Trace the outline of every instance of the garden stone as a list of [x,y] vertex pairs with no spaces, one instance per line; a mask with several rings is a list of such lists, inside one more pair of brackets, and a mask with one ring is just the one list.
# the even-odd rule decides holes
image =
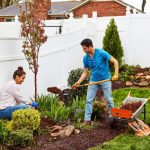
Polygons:
[[145,74],[143,73],[137,73],[136,76],[143,76]]
[[126,81],[126,86],[132,86],[134,84],[130,81]]
[[79,129],[75,129],[75,134],[79,134],[80,132],[80,130]]
[[135,86],[139,86],[139,84],[141,81],[137,79],[138,80],[134,80],[133,83]]
[[150,75],[147,75],[146,78],[148,80],[150,80]]
[[142,76],[139,78],[143,79],[146,79],[146,76]]
[[63,138],[66,136],[66,130],[61,130],[59,133],[60,137]]
[[65,135],[68,136],[69,136],[74,132],[75,128],[73,125],[70,125],[65,127],[66,130]]
[[148,86],[150,84],[146,81],[143,81],[139,83],[139,86]]

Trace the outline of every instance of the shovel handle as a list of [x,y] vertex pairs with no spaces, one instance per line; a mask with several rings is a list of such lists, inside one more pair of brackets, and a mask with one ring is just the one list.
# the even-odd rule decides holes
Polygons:
[[93,82],[81,85],[78,86],[80,87],[88,86],[92,85],[101,84],[101,83],[111,81],[111,79],[106,79],[108,80],[102,80],[97,82]]

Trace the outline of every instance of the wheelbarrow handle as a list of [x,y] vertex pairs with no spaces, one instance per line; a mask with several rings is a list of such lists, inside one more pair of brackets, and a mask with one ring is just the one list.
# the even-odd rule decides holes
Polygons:
[[111,79],[106,79],[108,80],[103,80],[96,82],[91,82],[86,84],[80,85],[78,86],[81,87],[93,85],[100,84],[106,82],[111,81]]

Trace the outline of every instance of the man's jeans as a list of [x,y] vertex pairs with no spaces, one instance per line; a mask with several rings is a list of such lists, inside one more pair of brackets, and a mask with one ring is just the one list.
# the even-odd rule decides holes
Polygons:
[[12,115],[13,112],[19,109],[25,109],[30,107],[31,106],[27,105],[23,104],[25,105],[17,105],[8,107],[4,109],[0,110],[0,119],[11,119]]
[[91,120],[92,111],[93,107],[93,99],[94,99],[99,88],[101,88],[104,94],[105,100],[106,98],[107,104],[108,112],[110,112],[110,109],[114,107],[114,104],[112,96],[112,88],[111,81],[107,81],[109,82],[105,82],[98,85],[94,85],[88,86],[86,101],[85,114],[84,120],[89,121]]

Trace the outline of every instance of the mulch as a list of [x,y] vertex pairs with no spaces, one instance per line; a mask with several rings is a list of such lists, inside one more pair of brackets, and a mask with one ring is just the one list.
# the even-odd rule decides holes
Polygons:
[[47,132],[46,134],[35,137],[35,143],[32,147],[15,149],[18,150],[58,150],[86,150],[93,147],[98,146],[96,145],[101,144],[104,142],[108,141],[112,139],[116,136],[125,131],[123,130],[113,129],[104,121],[99,122],[99,126],[98,126],[95,128],[88,130],[80,130],[82,131],[78,134],[72,134],[71,136],[63,138],[59,138],[55,139],[51,137],[50,136],[50,132],[48,128],[46,127],[54,125],[55,123],[54,124],[51,120],[45,119],[43,119],[41,123],[42,128],[47,128]]

